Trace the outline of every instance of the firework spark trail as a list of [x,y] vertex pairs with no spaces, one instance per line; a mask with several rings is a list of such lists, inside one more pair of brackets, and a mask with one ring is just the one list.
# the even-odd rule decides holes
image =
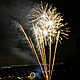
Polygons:
[[52,67],[51,72],[51,73],[50,80],[51,78],[54,66],[56,55],[57,48],[59,39],[60,33],[60,31],[58,31],[56,39],[56,42],[54,52],[53,61],[51,69]]
[[[49,40],[49,67],[48,71],[49,69],[48,79],[50,80],[50,70],[51,66],[50,68],[51,64],[51,40],[52,42],[51,37],[50,35]],[[51,34],[51,33],[50,32],[50,34]]]
[[44,71],[41,64],[38,56],[33,43],[30,37],[29,39],[23,28],[20,24],[19,26],[23,33],[30,46],[35,54],[38,62],[42,71],[42,72],[45,77],[44,72]]
[[31,44],[29,39],[22,26],[20,24],[19,26],[23,33],[30,46],[31,48]]
[[33,43],[31,39],[30,38],[31,45],[33,50],[35,54],[39,64],[43,74],[45,77],[44,73],[44,69],[43,71],[42,64],[40,62],[38,55],[36,51]]
[[[40,32],[40,37],[39,37],[36,35],[35,34],[36,38],[37,44],[39,52],[41,57],[42,63],[42,64],[46,65],[44,67],[44,71],[47,72],[47,67],[46,63],[47,65],[46,59],[45,46],[42,34]],[[35,31],[34,25],[33,28]],[[35,32],[36,34],[36,31]]]
[[[37,44],[39,52],[41,57],[42,63],[44,65],[43,68],[46,76],[48,76],[47,71],[47,66],[46,57],[45,48],[45,44],[44,43],[42,33],[41,35],[40,33],[41,37],[39,37],[36,35],[35,34],[36,38]],[[35,31],[34,25],[33,28]],[[48,78],[47,77],[47,79],[48,79]]]
[[42,54],[42,64],[45,66],[43,66],[46,78],[46,80],[48,80],[47,67],[46,55],[45,50],[45,45],[42,37],[42,41],[41,48],[42,52],[39,54]]

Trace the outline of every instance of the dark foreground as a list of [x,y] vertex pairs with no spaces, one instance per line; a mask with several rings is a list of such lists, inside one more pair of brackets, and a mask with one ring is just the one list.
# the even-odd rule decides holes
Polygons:
[[[3,67],[0,68],[0,80],[45,80],[43,77],[42,73],[39,66],[37,65],[32,65],[26,66],[28,65],[24,65],[22,66],[17,66]],[[52,80],[71,80],[75,77],[76,77],[75,73],[76,74],[70,67],[66,67],[62,64],[61,64],[57,66],[56,66],[53,71],[53,73]]]

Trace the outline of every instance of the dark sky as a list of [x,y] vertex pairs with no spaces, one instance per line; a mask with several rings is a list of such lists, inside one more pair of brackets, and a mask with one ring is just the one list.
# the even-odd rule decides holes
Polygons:
[[[31,0],[33,1],[29,0],[0,0],[0,65],[11,64],[24,64],[29,63],[27,64],[32,63],[30,64],[34,63],[31,55],[31,50],[30,52],[29,47],[26,47],[22,41],[16,37],[16,31],[14,27],[13,29],[12,26],[16,26],[11,23],[12,18],[11,16],[18,18],[19,20],[23,20],[21,22],[23,25],[25,22],[22,17],[24,17],[28,12],[28,10],[32,7],[32,1],[33,3],[38,2],[40,1],[36,0]],[[45,1],[49,3],[50,4],[54,4],[54,6],[56,6],[61,13],[63,13],[65,21],[68,22],[69,25],[71,29],[70,38],[69,40],[65,40],[61,43],[63,43],[63,45],[61,45],[61,54],[60,58],[63,58],[61,59],[65,64],[74,65],[78,65],[80,64],[79,60],[80,62],[80,56],[79,52],[80,46],[79,48],[80,34],[80,15],[79,4],[77,0],[76,1],[72,0],[43,0],[44,3]],[[26,60],[24,56],[26,55],[27,52],[27,56],[29,56],[28,62],[27,60]],[[29,6],[29,9],[27,10],[26,11],[26,7],[28,8]],[[20,35],[21,34],[17,34],[19,37]],[[25,48],[26,50],[23,49]],[[24,54],[22,55],[19,54]],[[21,46],[22,45],[24,46]]]

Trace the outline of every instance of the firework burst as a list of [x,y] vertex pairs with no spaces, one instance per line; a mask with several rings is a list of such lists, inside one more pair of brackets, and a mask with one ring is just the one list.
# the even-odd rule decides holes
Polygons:
[[[43,41],[47,42],[48,40],[49,42],[51,36],[51,40],[53,43],[57,35],[58,31],[60,31],[60,35],[61,34],[66,37],[67,36],[69,35],[64,32],[64,29],[61,28],[64,28],[66,24],[64,24],[62,23],[63,19],[63,15],[62,17],[61,14],[57,12],[57,9],[55,8],[48,8],[48,4],[45,6],[43,6],[42,4],[36,8],[33,9],[32,17],[32,21],[34,29],[34,34],[37,35],[37,38],[41,39],[41,36],[43,36]],[[68,32],[68,28],[67,27],[66,32]],[[60,36],[61,40],[62,40],[62,39]]]
[[[32,25],[33,26],[32,28],[33,36],[35,36],[35,40],[37,43],[36,48],[35,45],[31,39],[30,36],[27,35],[24,30],[22,26],[20,26],[20,30],[21,29],[29,44],[32,49],[32,50],[35,54],[38,62],[40,66],[42,71],[45,78],[45,80],[51,80],[51,78],[54,66],[55,58],[57,51],[58,42],[62,42],[60,41],[64,38],[63,37],[67,38],[69,30],[67,29],[70,29],[65,26],[67,25],[63,23],[63,17],[58,11],[57,13],[57,9],[54,7],[55,8],[49,7],[48,3],[47,5],[43,5],[42,3],[37,6],[35,7],[37,8],[33,8],[32,12],[32,16],[30,16]],[[45,46],[49,46],[48,61],[50,63],[47,63],[47,59],[46,50]],[[52,49],[52,45],[54,42],[54,54],[52,54],[51,49]],[[35,49],[38,48],[38,51]]]

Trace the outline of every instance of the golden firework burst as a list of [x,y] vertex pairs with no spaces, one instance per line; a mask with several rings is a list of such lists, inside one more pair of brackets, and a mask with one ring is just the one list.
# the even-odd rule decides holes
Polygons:
[[[38,48],[38,54],[36,48],[35,49],[35,45],[30,37],[30,36],[27,35],[24,30],[22,26],[20,24],[20,29],[21,29],[29,44],[32,49],[32,50],[35,54],[38,62],[40,66],[42,71],[45,78],[45,80],[51,80],[51,78],[53,70],[55,59],[55,58],[57,51],[58,42],[60,42],[63,38],[63,37],[67,38],[69,30],[67,29],[70,29],[66,27],[66,22],[64,25],[63,21],[64,21],[62,14],[61,16],[61,12],[60,14],[55,7],[53,8],[48,6],[50,5],[46,4],[48,5],[45,5],[41,3],[42,4],[38,4],[35,8],[33,8],[32,12],[32,16],[29,17],[32,18],[32,22],[31,20],[32,25],[33,35],[35,36],[35,40],[37,43],[36,47]],[[49,54],[48,58],[49,64],[47,63],[47,59],[46,50],[45,46],[49,46],[49,51],[48,56]],[[54,46],[54,53],[53,55],[51,50],[52,48],[52,44],[55,43]]]
[[[63,16],[59,13],[58,13],[56,8],[55,7],[53,8],[48,8],[48,4],[44,6],[43,6],[41,3],[38,7],[33,9],[32,17],[33,29],[34,27],[33,31],[34,29],[34,34],[38,36],[35,38],[41,39],[42,36],[44,42],[45,41],[46,42],[50,40],[50,36],[51,38],[51,40],[53,43],[58,33],[59,30],[61,32],[59,33],[66,37],[67,36],[69,35],[64,32],[64,29],[61,28],[64,28],[66,24],[64,24],[62,23],[63,19]],[[66,29],[66,32],[68,32],[68,29]],[[60,39],[62,40],[61,36]]]

